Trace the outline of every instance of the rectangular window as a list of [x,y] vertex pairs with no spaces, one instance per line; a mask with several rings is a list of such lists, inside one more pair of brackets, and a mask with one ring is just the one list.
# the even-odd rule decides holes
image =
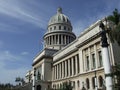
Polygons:
[[102,55],[101,51],[98,51],[98,55],[99,63],[99,67],[102,67],[103,66]]
[[95,55],[96,54],[92,54],[92,69],[95,69],[96,67]]
[[89,68],[89,56],[86,56],[86,69],[88,72]]

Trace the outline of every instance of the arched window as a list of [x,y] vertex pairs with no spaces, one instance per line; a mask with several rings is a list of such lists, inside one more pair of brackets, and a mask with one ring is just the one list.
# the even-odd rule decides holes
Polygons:
[[92,77],[92,86],[94,90],[95,87],[95,77]]
[[65,21],[65,17],[63,15],[63,21]]
[[64,26],[64,30],[66,30],[66,26]]
[[75,88],[75,81],[73,81],[73,88]]
[[54,31],[56,28],[56,26],[54,26]]
[[98,80],[99,78],[99,87],[102,87],[103,83],[103,79],[102,76],[99,76]]
[[59,89],[59,84],[57,84],[57,89]]
[[54,89],[56,89],[56,85],[54,85]]
[[70,28],[68,28],[68,31],[70,31]]
[[52,27],[50,27],[50,32],[52,29]]
[[77,86],[80,87],[80,81],[78,79],[77,84]]
[[61,30],[61,26],[59,26],[59,30]]
[[36,90],[41,90],[41,85],[37,85]]
[[87,77],[86,82],[86,86],[88,90],[90,87],[89,80]]

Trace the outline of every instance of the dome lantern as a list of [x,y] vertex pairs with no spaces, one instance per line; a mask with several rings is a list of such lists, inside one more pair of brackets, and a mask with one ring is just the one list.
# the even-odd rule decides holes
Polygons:
[[57,9],[57,13],[60,14],[61,13],[62,15],[62,8],[60,7]]

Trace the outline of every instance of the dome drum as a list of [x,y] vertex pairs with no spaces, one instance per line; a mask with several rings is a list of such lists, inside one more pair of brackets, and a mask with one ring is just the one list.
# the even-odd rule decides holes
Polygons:
[[58,25],[55,24],[53,25],[48,26],[48,31],[47,32],[55,31],[60,30],[68,31],[72,31],[72,26],[67,25],[63,24],[56,24]]
[[45,46],[49,47],[52,46],[52,47],[56,45],[58,45],[62,47],[63,44],[65,46],[70,43],[74,40],[75,40],[76,37],[74,35],[64,34],[54,34],[44,37],[45,45]]
[[67,31],[61,31],[57,30],[59,31],[54,32],[56,31],[50,32],[48,34],[48,32],[45,34],[43,38],[45,38],[49,36],[61,34],[62,35],[66,35],[76,38],[75,34],[71,32]]
[[52,17],[49,21],[47,29],[48,29],[43,38],[44,38],[45,45],[43,46],[46,48],[58,49],[59,50],[66,46],[68,44],[75,40],[76,38],[75,34],[72,32],[72,26],[70,21],[67,16],[62,13],[62,9],[60,8],[58,8],[57,13],[57,14]]

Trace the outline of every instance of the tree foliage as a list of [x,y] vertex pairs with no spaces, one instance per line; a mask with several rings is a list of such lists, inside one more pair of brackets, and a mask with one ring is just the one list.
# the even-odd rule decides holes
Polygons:
[[72,90],[73,87],[72,86],[71,81],[66,82],[68,81],[64,82],[61,84],[59,89],[55,89],[58,90]]
[[12,84],[8,83],[4,84],[0,84],[0,90],[13,90],[14,86]]
[[120,14],[116,8],[113,12],[113,15],[108,16],[107,19],[108,20],[113,22],[114,24],[114,25],[109,32],[110,33],[108,33],[110,38],[112,42],[116,41],[120,47]]

